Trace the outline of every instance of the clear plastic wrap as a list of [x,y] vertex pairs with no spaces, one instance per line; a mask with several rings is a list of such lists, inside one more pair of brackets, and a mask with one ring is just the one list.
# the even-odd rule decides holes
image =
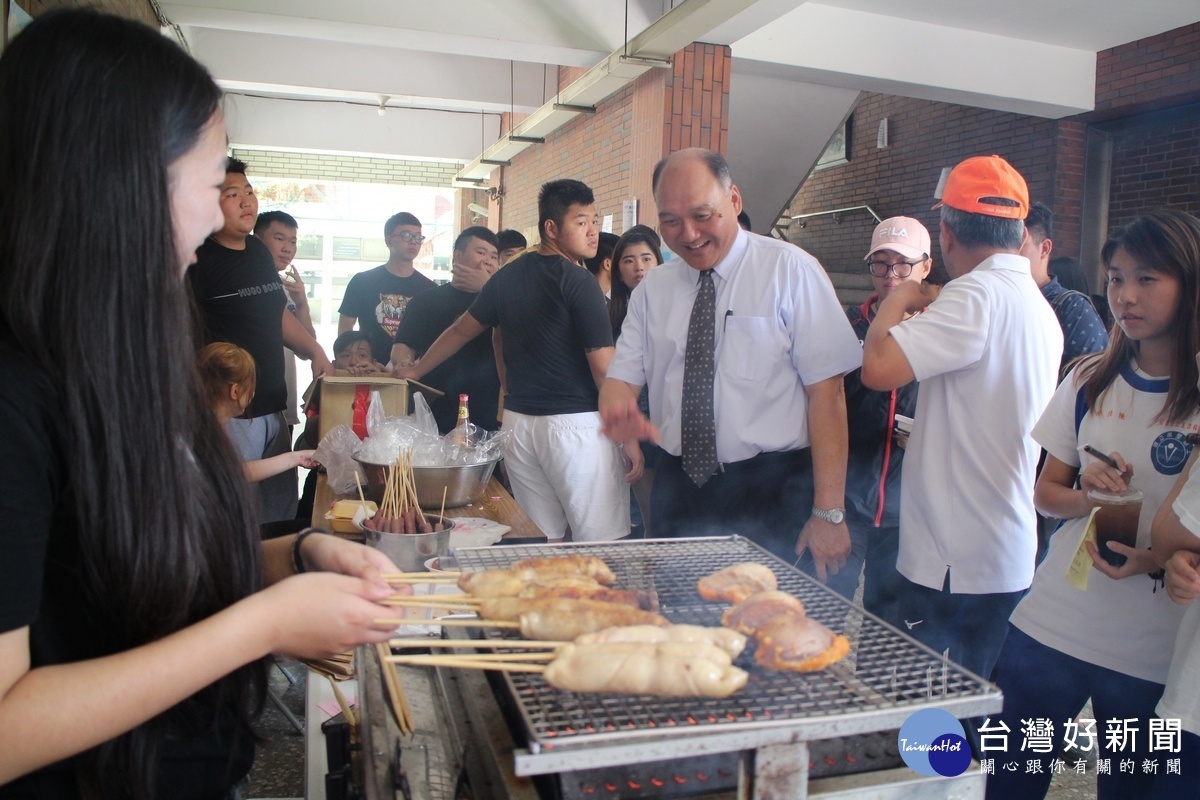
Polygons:
[[340,495],[358,492],[354,473],[358,472],[361,480],[363,477],[354,458],[355,451],[361,446],[361,442],[349,425],[340,425],[333,428],[322,438],[314,457],[325,468],[329,485],[333,492]]
[[388,464],[394,461],[401,449],[411,451],[413,467],[465,466],[486,463],[501,458],[510,434],[504,431],[488,432],[469,424],[465,445],[461,432],[440,436],[433,416],[424,397],[417,392],[414,396],[414,411],[410,415],[398,417],[386,417],[376,395],[372,397],[367,416],[367,426],[369,437],[352,451],[353,456],[365,462],[380,464]]

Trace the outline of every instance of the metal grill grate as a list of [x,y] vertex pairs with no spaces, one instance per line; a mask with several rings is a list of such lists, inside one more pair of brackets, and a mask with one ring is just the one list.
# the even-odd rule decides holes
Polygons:
[[[651,737],[673,737],[787,727],[809,740],[895,727],[914,709],[936,704],[963,718],[998,708],[998,690],[888,626],[748,540],[736,536],[727,538],[648,540],[611,543],[479,548],[456,551],[459,564],[465,571],[507,567],[517,560],[537,556],[592,555],[604,559],[615,572],[618,587],[657,590],[662,614],[675,623],[719,626],[726,604],[704,602],[694,588],[701,577],[737,563],[752,561],[769,565],[778,577],[780,589],[801,598],[810,617],[850,638],[853,648],[844,660],[824,671],[808,674],[766,671],[753,665],[751,646],[736,663],[752,674],[746,687],[728,699],[668,698],[563,692],[548,685],[538,674],[508,673],[504,675],[528,730],[530,752],[636,741]],[[491,638],[515,637],[516,633],[489,631]]]

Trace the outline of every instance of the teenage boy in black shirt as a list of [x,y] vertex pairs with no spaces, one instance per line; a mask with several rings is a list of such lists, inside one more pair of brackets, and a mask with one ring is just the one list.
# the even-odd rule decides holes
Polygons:
[[[333,374],[333,368],[321,347],[286,308],[286,298],[272,255],[263,242],[251,235],[257,220],[258,200],[246,176],[246,163],[229,158],[220,201],[225,221],[223,228],[210,236],[197,251],[197,261],[187,270],[187,278],[202,317],[205,342],[226,341],[248,350],[255,360],[257,390],[244,418],[231,420],[226,429],[244,460],[259,460],[290,450],[290,429],[283,418],[287,393],[284,374],[283,348],[285,344],[298,355],[313,362],[313,375]],[[293,470],[257,484],[263,523],[296,517],[297,481]]]
[[[629,534],[629,491],[625,484],[640,477],[643,464],[636,440],[616,448],[599,435],[598,393],[614,349],[603,295],[595,278],[577,263],[596,253],[599,228],[592,190],[577,180],[563,179],[544,184],[539,195],[539,227],[542,239],[537,250],[516,258],[490,278],[469,310],[433,344],[418,363],[395,373],[400,377],[419,379],[493,325],[501,330],[506,389],[504,427],[514,433],[505,457],[515,499],[551,541],[562,540],[569,526],[575,541],[602,541],[620,538]],[[621,448],[630,466],[623,464]]]
[[[498,404],[500,385],[490,335],[485,331],[466,344],[462,349],[425,375],[424,382],[444,392],[442,396],[431,400],[429,404],[441,432],[445,434],[457,424],[458,395],[465,393],[470,397],[470,419],[476,426],[490,431],[498,429]],[[476,300],[479,292],[460,289],[451,284],[444,284],[413,298],[409,305],[392,349],[392,364],[409,365],[428,349]],[[499,268],[497,236],[485,227],[476,226],[465,229],[457,238],[453,252],[454,269],[478,270],[489,277]]]
[[338,328],[339,335],[356,327],[369,335],[375,361],[387,364],[397,331],[403,320],[408,304],[412,298],[436,286],[433,281],[416,271],[414,263],[425,240],[419,220],[411,213],[401,212],[388,219],[384,226],[385,240],[389,250],[389,260],[384,264],[354,275],[348,284],[339,310],[340,316]]

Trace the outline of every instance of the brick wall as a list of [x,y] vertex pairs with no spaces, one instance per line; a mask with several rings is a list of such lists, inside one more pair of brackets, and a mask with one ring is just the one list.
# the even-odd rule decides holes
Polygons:
[[1127,113],[1172,105],[1200,99],[1200,22],[1125,44],[1097,54],[1096,111],[1098,115]]
[[[652,224],[656,214],[649,185],[653,166],[663,155],[681,147],[706,146],[724,151],[727,129],[729,48],[717,45],[694,44],[674,56],[673,70],[651,70],[597,106],[595,114],[581,116],[547,137],[543,144],[533,146],[517,156],[501,175],[504,193],[499,225],[524,230],[537,224],[537,193],[542,183],[559,178],[576,178],[593,188],[600,214],[614,216],[614,232],[621,233],[622,201],[638,200],[638,221]],[[560,78],[576,78],[575,70],[560,70]]]
[[286,152],[247,148],[234,148],[233,156],[248,163],[254,176],[263,177],[328,180],[445,188],[450,186],[455,175],[462,166],[460,163],[345,156],[315,153]]
[[17,0],[17,4],[31,16],[36,17],[48,10],[59,8],[90,8],[141,21],[158,28],[159,21],[149,0]]
[[[941,168],[973,155],[999,153],[1025,175],[1033,200],[1048,203],[1055,211],[1055,254],[1078,256],[1080,244],[1085,145],[1088,126],[1200,101],[1200,23],[1098,53],[1096,112],[1056,121],[954,105],[876,94],[865,95],[854,111],[850,163],[813,172],[792,201],[788,215],[867,204],[884,217],[907,213],[931,227],[935,260],[939,260],[936,226],[937,213],[929,210]],[[1200,214],[1200,124],[1194,116],[1118,135],[1114,140],[1109,227],[1117,226],[1149,207],[1167,204]],[[790,230],[790,238],[823,261],[846,304],[861,302],[871,288],[861,265],[873,222],[863,211],[834,218],[820,216]],[[889,118],[890,148],[876,150],[875,141],[879,119]]]
[[[932,211],[933,197],[942,169],[973,155],[1000,154],[1026,177],[1032,197],[1057,207],[1060,194],[1069,196],[1077,204],[1081,192],[1083,132],[1078,125],[1061,136],[1055,121],[943,103],[869,93],[862,98],[854,111],[848,162],[814,172],[798,192],[786,213],[796,215],[863,205],[871,206],[882,218],[899,215],[914,216],[929,228],[933,237],[935,280],[945,281],[937,239],[938,212]],[[802,227],[795,223],[788,232],[791,240],[817,257],[831,274],[845,304],[861,302],[872,289],[862,263],[875,222],[866,210],[837,215],[809,218]],[[1079,160],[1079,179],[1063,181],[1058,171],[1061,156]],[[885,150],[875,147],[879,121],[888,118],[889,145]],[[1071,243],[1069,226],[1055,235],[1063,237],[1062,248],[1078,250],[1078,224]]]
[[1109,228],[1114,228],[1127,222],[1146,210],[1158,206],[1168,206],[1200,215],[1200,120],[1191,119],[1114,137],[1109,202]]
[[664,126],[663,154],[691,147],[704,147],[724,154],[727,148],[728,130],[728,86],[731,66],[730,47],[721,45],[694,43],[676,55],[671,74],[665,84],[668,97],[667,117]]

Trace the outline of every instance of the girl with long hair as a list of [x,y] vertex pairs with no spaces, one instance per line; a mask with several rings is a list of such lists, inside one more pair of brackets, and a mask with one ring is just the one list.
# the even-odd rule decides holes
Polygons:
[[[625,231],[615,244],[611,260],[612,274],[609,310],[614,342],[619,338],[632,292],[651,269],[662,264],[661,238],[652,228],[638,224]],[[640,442],[644,463],[642,475],[633,483],[632,490],[641,521],[643,536],[650,536],[649,510],[656,466],[662,450],[659,446],[648,441]],[[648,391],[644,386],[638,398],[638,407],[644,415],[649,416]]]
[[609,311],[615,340],[619,335],[628,307],[628,302],[633,290],[651,269],[662,264],[661,239],[655,231],[647,226],[638,224],[625,231],[614,246],[611,262],[613,275],[610,296]]
[[[1157,210],[1140,217],[1111,236],[1102,251],[1109,301],[1116,323],[1106,350],[1080,360],[1061,384],[1032,434],[1049,454],[1035,489],[1035,504],[1044,515],[1062,520],[1028,593],[1011,616],[1009,632],[992,678],[1004,692],[1004,710],[981,733],[1009,728],[1010,755],[981,753],[981,757],[1041,762],[1042,772],[997,770],[988,779],[989,798],[1037,798],[1045,795],[1063,737],[1086,750],[1094,743],[1110,769],[1097,775],[1098,798],[1148,798],[1154,777],[1141,764],[1152,757],[1148,726],[1164,687],[1182,611],[1146,575],[1158,571],[1163,554],[1149,550],[1151,521],[1187,462],[1190,450],[1185,435],[1200,426],[1200,400],[1194,356],[1200,349],[1200,220],[1179,211]],[[1135,547],[1109,542],[1102,553],[1091,541],[1082,541],[1095,505],[1088,491],[1121,492],[1131,486],[1144,492]],[[1045,752],[1028,750],[1015,755],[1015,743],[1032,735],[1046,740]],[[1084,584],[1067,580],[1075,559],[1091,560]],[[1095,725],[1076,722],[1074,717],[1091,697]],[[1109,457],[1115,467],[1083,450],[1088,445]],[[1137,720],[1111,736],[1112,721]],[[1132,758],[1138,768],[1128,772],[1117,762]]]
[[227,146],[218,87],[200,65],[150,27],[89,11],[46,13],[13,40],[0,58],[0,512],[0,747],[0,797],[227,798],[254,756],[250,719],[262,702],[265,656],[275,651],[312,659],[389,638],[389,626],[374,620],[395,615],[379,601],[393,593],[379,574],[394,567],[378,553],[326,535],[301,535],[260,542],[241,466],[202,395],[189,328],[190,306],[182,275],[202,240],[222,223],[218,202]]

